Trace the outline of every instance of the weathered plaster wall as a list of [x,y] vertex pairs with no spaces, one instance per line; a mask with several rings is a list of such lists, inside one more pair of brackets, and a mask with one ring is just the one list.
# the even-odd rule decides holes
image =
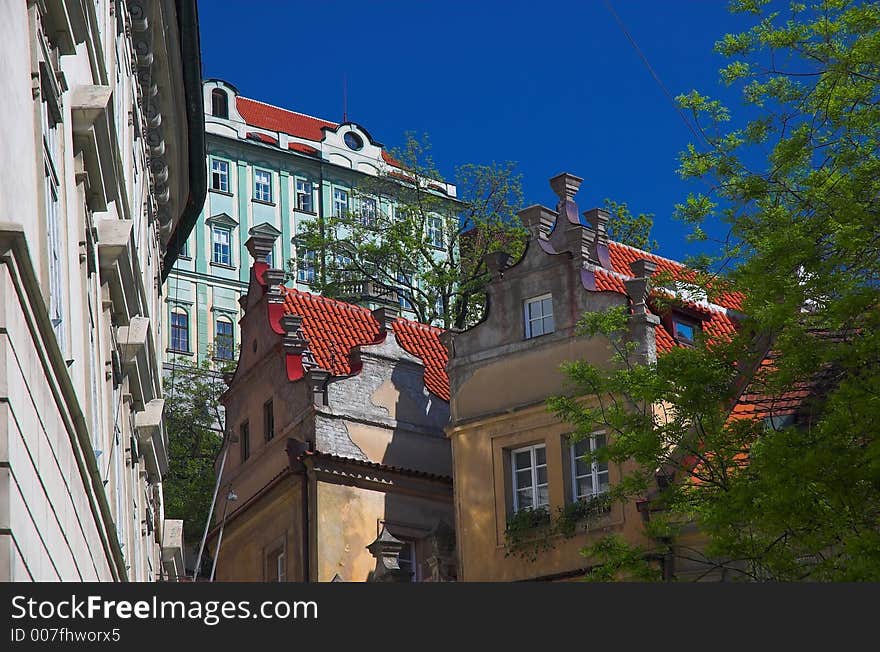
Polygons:
[[[355,486],[317,482],[318,535],[318,581],[330,581],[337,574],[345,581],[357,582],[366,581],[371,571],[375,569],[376,561],[366,547],[375,540],[380,531],[382,521],[387,521],[389,529],[398,537],[415,541],[417,546],[416,559],[423,563],[428,551],[417,543],[441,520],[452,523],[452,506],[450,502],[441,502],[403,493],[392,493]],[[427,570],[421,568],[422,577]]]
[[[239,514],[234,516],[225,527],[217,562],[216,581],[266,581],[265,554],[279,544],[284,546],[288,581],[303,581],[301,513],[301,476],[288,476]],[[212,553],[216,544],[215,538],[211,546]]]

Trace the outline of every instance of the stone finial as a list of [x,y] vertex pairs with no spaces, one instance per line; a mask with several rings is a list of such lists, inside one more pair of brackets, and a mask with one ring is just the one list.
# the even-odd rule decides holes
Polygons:
[[506,267],[510,257],[506,252],[500,251],[496,251],[485,254],[483,257],[483,261],[486,267],[493,279],[499,277]]
[[650,280],[657,267],[656,263],[646,259],[638,259],[630,264],[630,268],[634,278],[625,281],[625,285],[629,296],[633,302],[633,316],[648,315],[647,302]]
[[608,248],[608,242],[607,227],[610,215],[607,211],[601,208],[594,208],[582,213],[594,236],[590,251],[590,257],[592,261],[604,268],[611,270],[613,269]]
[[605,209],[599,208],[594,208],[583,212],[583,215],[588,223],[595,232],[599,243],[607,244],[607,225],[611,215]]
[[534,205],[521,210],[518,215],[523,225],[529,232],[531,238],[547,238],[549,235],[557,218],[557,214],[550,209],[539,205]]
[[393,306],[387,305],[370,311],[374,318],[378,322],[380,329],[380,334],[393,330],[394,321],[399,317],[399,309]]
[[557,206],[557,230],[561,226],[560,221],[578,225],[580,224],[577,205],[574,201],[574,197],[584,179],[568,173],[562,173],[550,179],[550,183],[551,187],[559,199]]
[[630,264],[630,270],[635,278],[643,278],[650,279],[658,269],[657,264],[651,260],[642,258],[634,261]]
[[640,259],[631,263],[630,268],[635,277],[624,282],[628,295],[632,301],[632,314],[630,318],[630,339],[638,344],[637,354],[642,358],[642,362],[648,364],[656,362],[656,327],[661,322],[657,316],[649,312],[647,303],[651,276],[657,269],[656,263],[646,259]]
[[326,370],[318,368],[313,368],[306,371],[305,377],[312,391],[315,405],[322,406],[328,405],[328,397],[327,388],[331,373]]
[[412,572],[399,568],[400,552],[404,546],[403,542],[395,537],[388,531],[387,526],[383,524],[382,530],[374,542],[367,546],[368,551],[376,558],[376,567],[372,575],[372,582],[407,582],[411,580]]
[[551,187],[560,200],[566,199],[573,200],[574,196],[578,191],[583,179],[569,173],[562,173],[550,179],[550,183]]
[[308,346],[309,342],[302,328],[302,316],[291,314],[281,316],[280,323],[285,332],[282,338],[282,343],[286,353],[300,356],[303,368],[306,372],[317,367],[314,357]]
[[265,263],[268,255],[272,252],[276,239],[281,235],[280,231],[270,224],[266,223],[262,223],[250,228],[248,232],[251,237],[245,242],[245,246],[254,260],[254,262]]

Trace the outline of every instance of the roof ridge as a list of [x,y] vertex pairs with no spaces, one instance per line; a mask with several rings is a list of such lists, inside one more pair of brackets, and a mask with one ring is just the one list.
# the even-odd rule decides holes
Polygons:
[[[281,287],[288,292],[293,292],[315,300],[336,305],[345,308],[372,315],[372,311],[368,308],[330,297],[283,285]],[[404,321],[414,326],[422,327],[429,330],[434,330],[442,332],[446,329],[424,323],[401,316],[397,316],[396,319]]]
[[311,119],[333,125],[334,127],[338,127],[341,124],[326,119],[282,107],[259,100],[240,95],[236,96],[236,100],[242,99],[285,112],[294,114]]
[[[707,300],[705,301],[680,297],[677,292],[663,286],[652,286],[652,291],[661,291],[672,296],[675,299],[695,304],[725,315],[729,315],[730,309],[720,304]],[[626,275],[611,269],[610,270],[598,265],[591,263],[585,263],[584,268],[594,273],[599,272],[605,273],[624,281],[636,278],[631,275]],[[686,269],[690,269],[682,265],[680,265]],[[631,250],[636,248],[629,247]]]

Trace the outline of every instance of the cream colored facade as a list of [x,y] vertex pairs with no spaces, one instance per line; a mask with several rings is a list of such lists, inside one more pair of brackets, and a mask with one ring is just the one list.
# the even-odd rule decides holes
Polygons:
[[[567,436],[573,429],[548,410],[547,398],[569,391],[560,365],[565,361],[585,360],[605,368],[611,364],[611,350],[607,339],[577,336],[575,326],[584,311],[599,312],[629,303],[626,294],[586,291],[583,273],[586,267],[606,255],[605,214],[596,210],[585,213],[591,226],[582,225],[573,198],[581,180],[565,173],[550,181],[561,200],[556,211],[534,205],[519,214],[532,235],[520,261],[507,261],[504,255],[494,254],[486,261],[494,277],[488,287],[488,310],[483,321],[466,331],[446,334],[450,355],[448,369],[451,389],[450,424],[446,430],[452,445],[460,581],[558,580],[581,577],[592,562],[579,552],[599,536],[615,533],[634,543],[640,543],[644,524],[635,503],[614,504],[595,520],[578,525],[573,536],[552,535],[546,542],[550,547],[534,556],[517,554],[505,537],[509,519],[518,511],[514,496],[517,490],[514,453],[538,446],[546,460],[545,468],[534,472],[551,519],[576,500],[571,449]],[[654,328],[659,320],[644,310],[648,278],[628,280],[628,290],[635,298],[630,337],[639,344],[639,352],[646,360],[657,356]],[[539,336],[530,331],[529,302],[542,301],[553,325]],[[627,469],[609,463],[607,481],[613,485]]]
[[0,581],[148,581],[175,578],[182,570],[181,523],[164,521],[162,477],[167,465],[160,369],[162,263],[172,263],[177,241],[185,236],[204,196],[203,146],[198,39],[194,2],[167,0],[91,1],[21,0],[0,3],[0,121],[5,126],[0,152],[0,542]]

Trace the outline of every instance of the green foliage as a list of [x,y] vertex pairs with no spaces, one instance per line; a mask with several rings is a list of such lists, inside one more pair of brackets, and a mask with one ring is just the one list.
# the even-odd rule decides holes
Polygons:
[[[523,250],[526,234],[516,215],[522,204],[521,183],[512,163],[462,166],[456,170],[457,198],[449,197],[436,185],[441,176],[431,159],[427,140],[408,134],[404,148],[391,152],[401,169],[390,168],[376,177],[365,177],[353,191],[355,209],[341,216],[327,215],[307,223],[298,237],[298,252],[308,251],[317,258],[316,280],[311,286],[320,293],[344,300],[356,300],[363,295],[363,282],[367,282],[395,304],[402,295],[419,321],[460,329],[480,319],[488,276],[482,256],[501,249],[518,258]],[[377,198],[376,213],[363,211],[361,199]],[[291,261],[290,268],[305,262],[301,253],[300,260]]]
[[173,371],[167,372],[164,381],[165,405],[165,423],[169,449],[169,468],[163,483],[166,518],[184,519],[184,537],[187,542],[199,541],[203,533],[216,480],[214,462],[220,450],[225,421],[219,398],[226,388],[222,373],[231,371],[231,363],[218,367],[207,358],[197,365],[187,358],[178,357],[175,361]]
[[553,530],[549,511],[544,506],[533,509],[524,509],[513,513],[508,519],[505,534],[506,556],[515,555],[534,561],[539,553],[552,548],[552,542]]
[[641,213],[637,216],[633,216],[626,203],[618,203],[609,199],[605,199],[604,204],[605,208],[610,214],[607,229],[608,234],[611,239],[624,244],[650,252],[657,248],[657,242],[651,238],[651,230],[653,226],[653,215]]
[[[842,0],[785,5],[761,0],[739,0],[731,8],[755,18],[752,29],[720,39],[715,50],[733,60],[721,72],[722,81],[740,89],[755,119],[736,127],[733,114],[719,102],[694,91],[677,99],[691,113],[703,138],[682,152],[680,174],[709,186],[676,207],[678,216],[694,227],[697,239],[707,240],[708,225],[725,224],[728,232],[713,260],[701,260],[701,269],[724,270],[726,276],[702,274],[699,280],[717,291],[720,282],[745,293],[743,332],[731,342],[699,342],[692,348],[678,349],[647,365],[626,345],[626,315],[586,315],[582,332],[607,338],[617,366],[610,370],[575,361],[565,366],[572,383],[571,395],[551,400],[550,407],[584,434],[601,425],[609,433],[608,459],[633,462],[635,469],[614,493],[622,502],[648,496],[662,518],[653,517],[648,533],[656,542],[656,548],[635,548],[618,539],[602,539],[584,553],[601,562],[590,578],[645,577],[646,562],[671,553],[687,562],[706,554],[706,571],[722,571],[727,578],[754,580],[880,581],[880,355],[878,278],[880,269],[880,4]],[[817,397],[804,403],[795,423],[727,418],[739,388],[771,346],[776,356],[774,367],[760,377],[761,390],[771,396],[811,386]],[[688,523],[695,523],[709,542],[704,551],[670,544]]]
[[612,501],[611,495],[599,495],[588,500],[584,499],[570,502],[558,509],[552,518],[549,510],[545,507],[517,511],[509,517],[505,532],[506,556],[515,555],[533,562],[540,553],[554,548],[558,538],[572,538],[581,528],[585,529],[608,514]]

